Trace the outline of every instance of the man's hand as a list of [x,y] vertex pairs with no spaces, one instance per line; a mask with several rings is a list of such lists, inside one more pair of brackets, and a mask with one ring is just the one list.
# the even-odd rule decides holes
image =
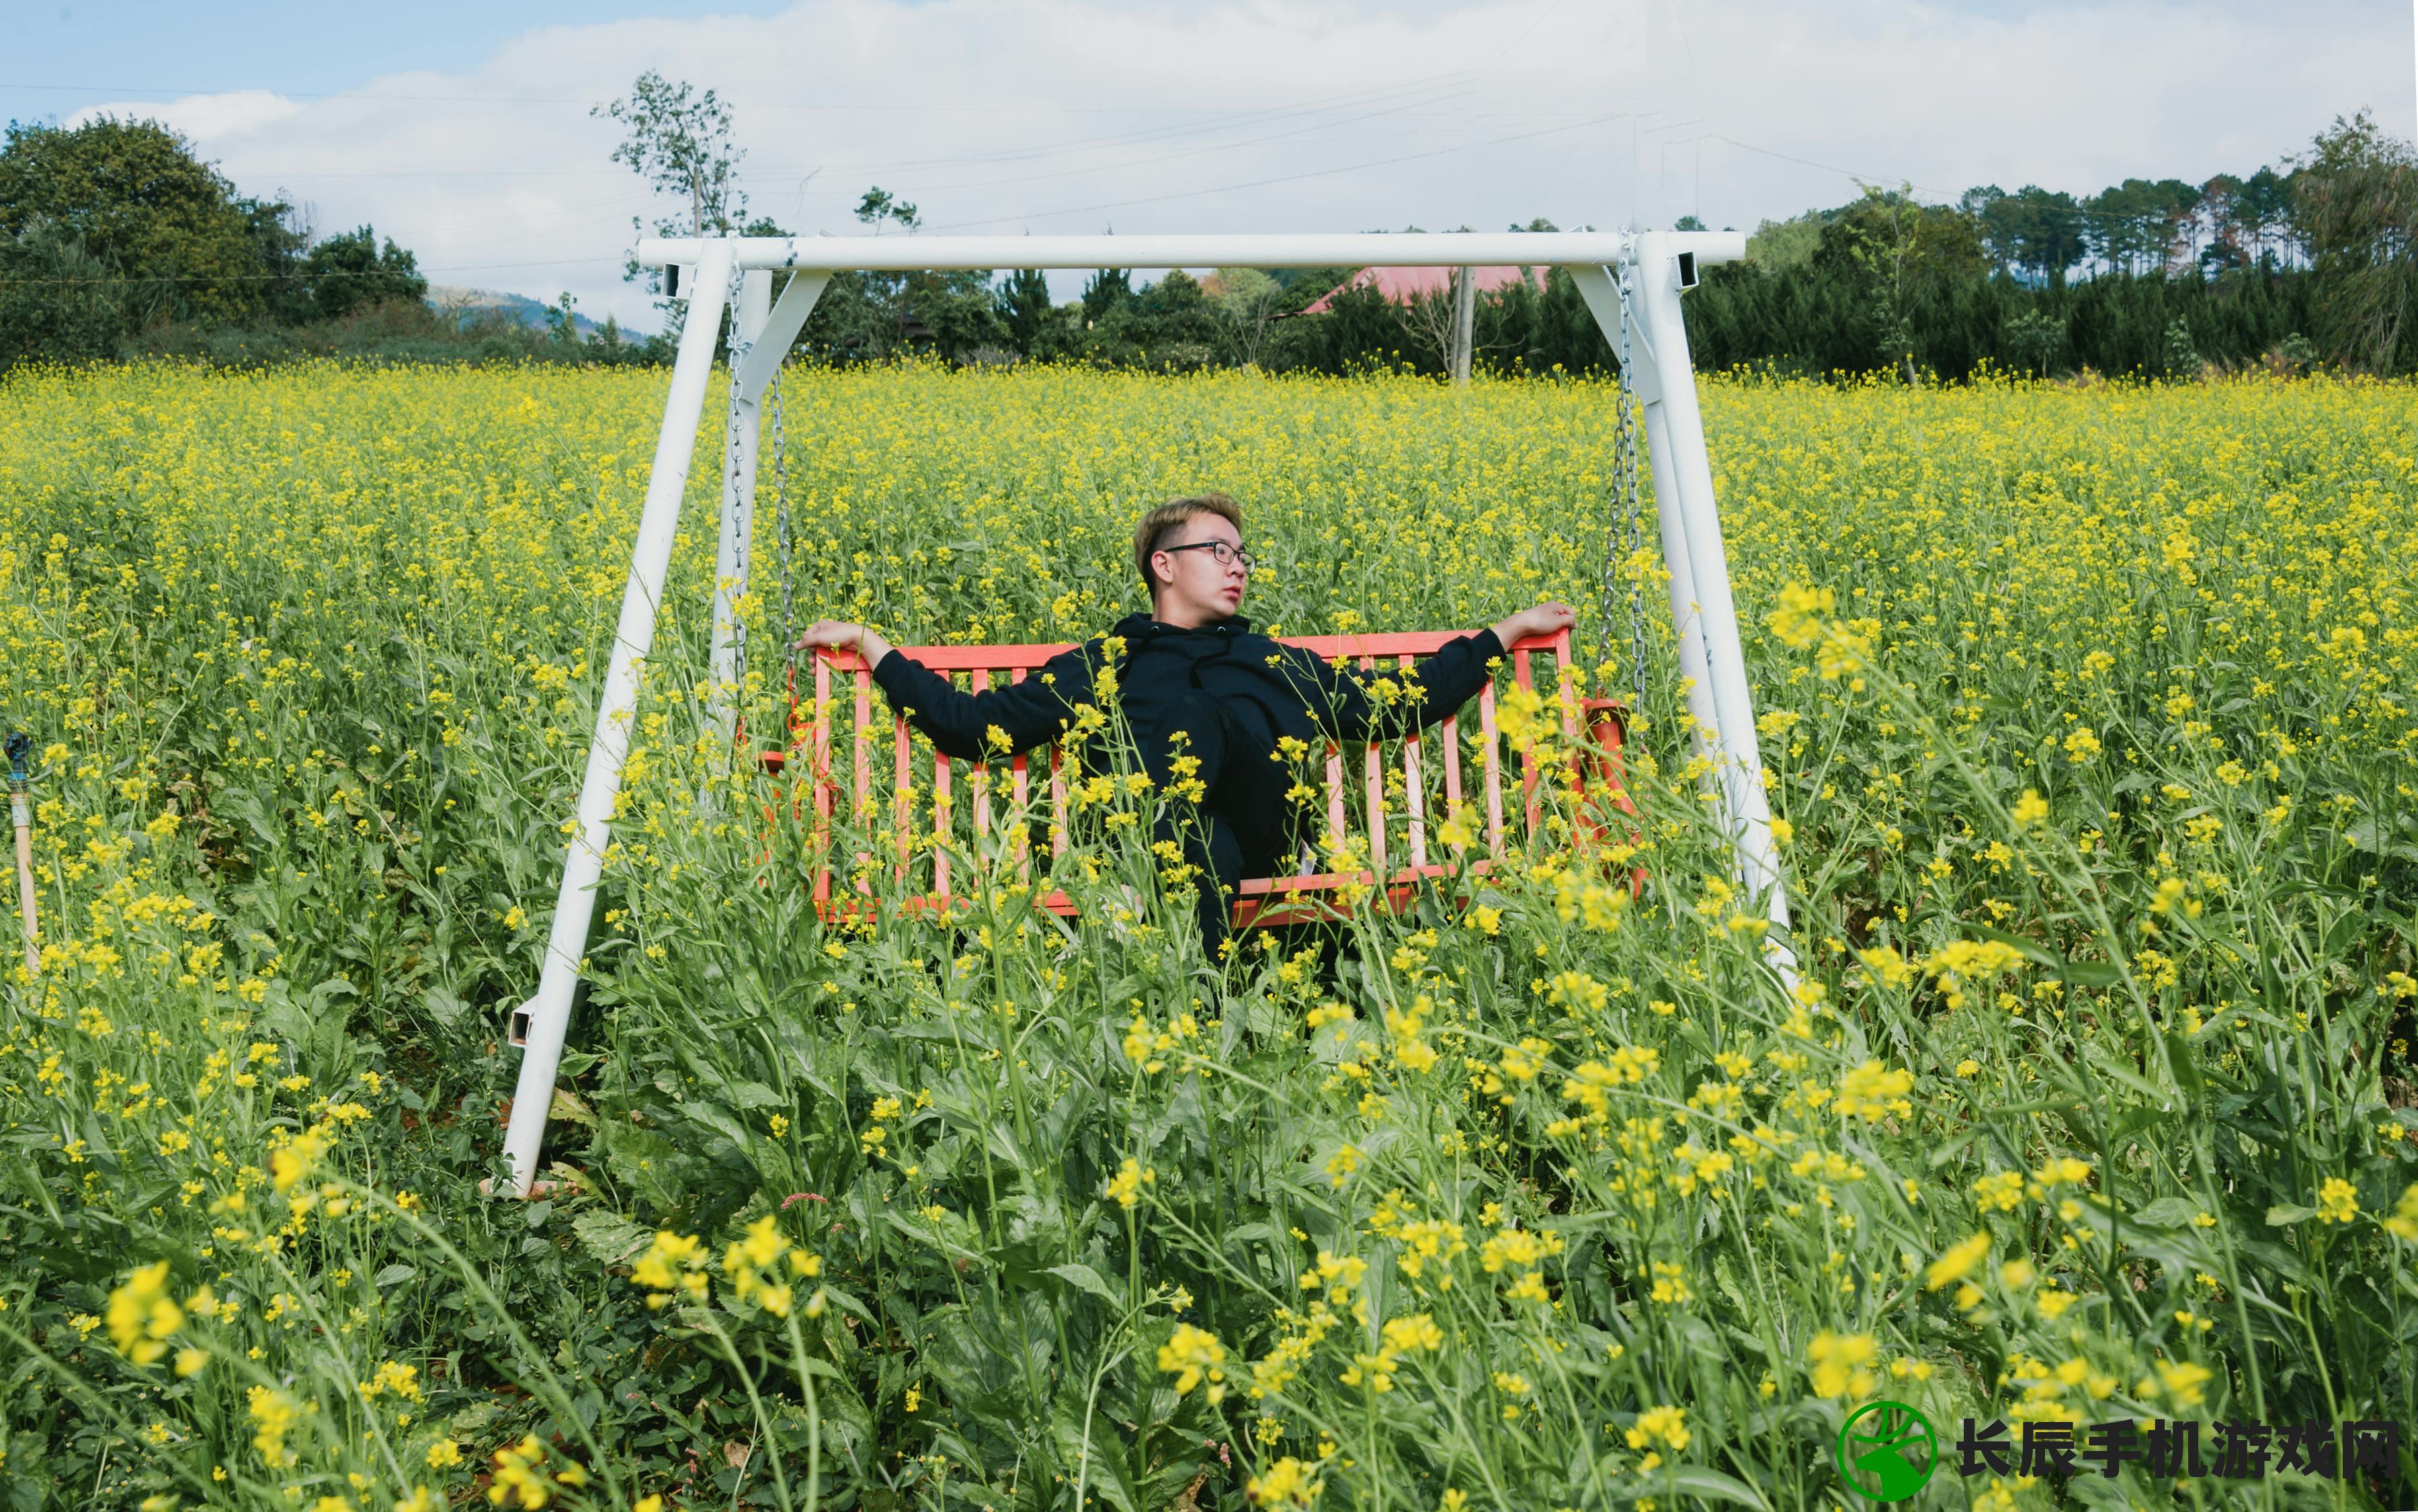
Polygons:
[[1530,636],[1553,634],[1571,626],[1575,619],[1574,611],[1567,604],[1556,601],[1538,604],[1509,616],[1492,627],[1497,638],[1507,650],[1519,640]]
[[819,648],[844,648],[855,649],[869,668],[877,665],[895,648],[878,633],[863,625],[825,619],[818,620],[807,628],[794,644],[793,649],[803,650]]

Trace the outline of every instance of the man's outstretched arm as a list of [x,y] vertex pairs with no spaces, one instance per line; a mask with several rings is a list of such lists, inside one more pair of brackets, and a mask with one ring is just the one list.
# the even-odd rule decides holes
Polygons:
[[1502,648],[1507,651],[1519,640],[1535,635],[1550,635],[1573,626],[1575,619],[1574,611],[1567,604],[1555,600],[1531,606],[1507,617],[1491,627]]
[[940,752],[956,759],[987,759],[1049,742],[1061,736],[1075,704],[1091,698],[1091,662],[1081,647],[1061,654],[1022,681],[972,695],[956,688],[951,680],[907,656],[870,627],[826,619],[810,626],[796,643],[798,649],[823,647],[855,649],[872,670],[873,680],[894,709],[901,710]]
[[[1326,709],[1310,712],[1334,739],[1349,741],[1396,738],[1448,718],[1484,687],[1491,676],[1489,664],[1525,636],[1555,634],[1575,621],[1569,606],[1556,602],[1538,604],[1506,618],[1492,627],[1453,640],[1405,673],[1382,666],[1370,676],[1337,671],[1318,663]],[[1372,683],[1382,680],[1396,681],[1400,691],[1388,698],[1372,690]]]

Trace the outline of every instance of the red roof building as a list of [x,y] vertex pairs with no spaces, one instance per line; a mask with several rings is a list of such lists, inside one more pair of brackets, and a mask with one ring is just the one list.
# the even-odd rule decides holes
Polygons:
[[[1354,286],[1374,287],[1387,301],[1408,304],[1448,293],[1456,269],[1448,267],[1367,267],[1299,313],[1305,314],[1324,313],[1339,295]],[[1476,267],[1476,287],[1482,292],[1496,290],[1525,278],[1533,286],[1540,283],[1533,269],[1506,265]]]

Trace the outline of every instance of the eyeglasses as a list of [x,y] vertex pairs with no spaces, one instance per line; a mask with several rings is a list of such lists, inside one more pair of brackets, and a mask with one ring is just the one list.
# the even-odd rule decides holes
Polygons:
[[1255,559],[1249,552],[1235,547],[1221,540],[1191,542],[1186,544],[1158,548],[1171,554],[1197,550],[1207,550],[1219,566],[1230,565],[1238,559],[1246,572],[1251,572],[1255,567]]

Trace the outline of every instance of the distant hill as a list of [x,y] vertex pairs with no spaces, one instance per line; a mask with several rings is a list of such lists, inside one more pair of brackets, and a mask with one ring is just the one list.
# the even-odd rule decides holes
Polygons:
[[[438,311],[454,315],[465,325],[497,314],[534,330],[547,328],[545,303],[520,294],[482,289],[431,284],[426,292],[427,302]],[[574,326],[583,338],[594,335],[598,324],[574,312]]]

